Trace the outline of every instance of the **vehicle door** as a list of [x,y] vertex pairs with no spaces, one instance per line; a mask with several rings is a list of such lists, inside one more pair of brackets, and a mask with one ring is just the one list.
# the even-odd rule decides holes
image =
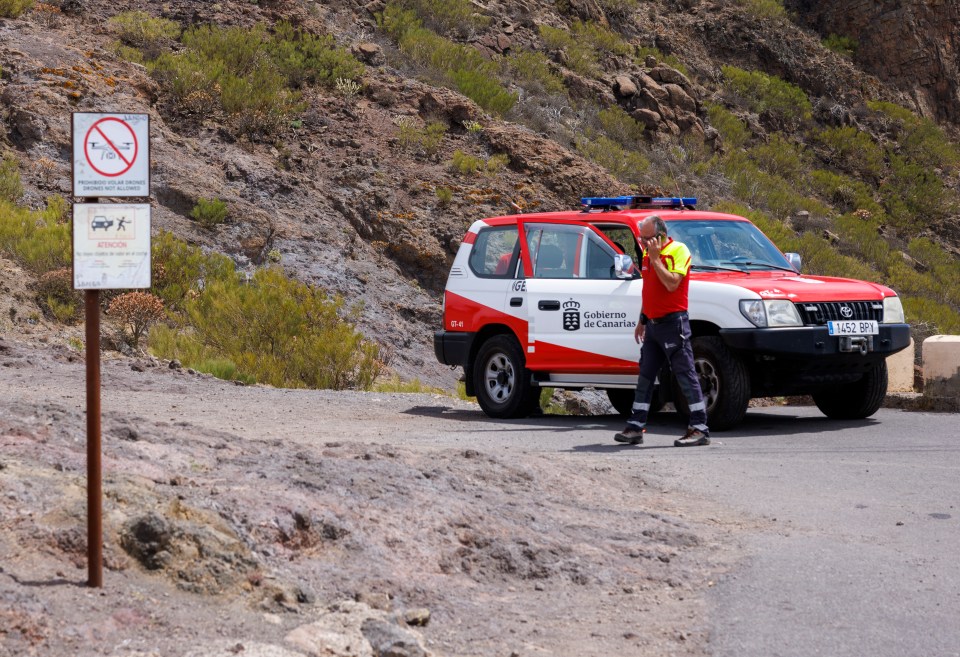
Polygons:
[[614,269],[614,256],[617,252],[607,237],[589,225],[571,221],[557,222],[532,219],[521,223],[529,336],[525,347],[528,367],[534,370],[554,372],[619,374],[636,372],[640,349],[633,337],[641,303],[641,281],[618,279]]

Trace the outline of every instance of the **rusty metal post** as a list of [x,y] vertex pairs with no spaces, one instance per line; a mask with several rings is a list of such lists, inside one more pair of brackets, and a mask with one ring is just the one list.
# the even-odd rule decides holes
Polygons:
[[102,530],[102,487],[101,442],[100,318],[99,299],[99,290],[89,288],[85,293],[86,367],[87,431],[87,453],[88,569],[88,587],[103,587]]

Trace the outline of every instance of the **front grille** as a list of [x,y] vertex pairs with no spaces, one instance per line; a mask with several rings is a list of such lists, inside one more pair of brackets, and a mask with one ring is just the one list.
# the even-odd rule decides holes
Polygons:
[[[879,301],[851,301],[849,302],[804,302],[795,304],[802,320],[805,325],[823,325],[830,321],[855,320],[875,320],[879,322],[883,321],[883,303]],[[845,307],[853,312],[844,314],[841,310]]]

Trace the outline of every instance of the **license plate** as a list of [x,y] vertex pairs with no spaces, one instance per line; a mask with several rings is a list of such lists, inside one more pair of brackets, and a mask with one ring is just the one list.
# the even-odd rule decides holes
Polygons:
[[878,335],[878,322],[875,320],[848,320],[846,321],[827,321],[828,329],[830,335]]

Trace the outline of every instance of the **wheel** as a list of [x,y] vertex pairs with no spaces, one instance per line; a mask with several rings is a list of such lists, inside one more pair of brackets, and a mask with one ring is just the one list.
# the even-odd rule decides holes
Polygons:
[[632,411],[632,406],[635,396],[635,389],[607,389],[606,393],[611,404],[617,412],[622,416],[629,416]]
[[[620,415],[627,417],[632,414],[632,407],[635,397],[635,389],[607,389],[606,393],[611,404]],[[659,412],[662,407],[658,386],[655,385],[650,408],[649,415]]]
[[[711,430],[725,430],[733,427],[742,421],[747,409],[750,397],[749,373],[740,358],[726,347],[721,338],[714,336],[705,336],[693,338],[694,363],[703,396],[706,403],[707,423]],[[674,378],[674,403],[680,413],[689,416],[689,408]]]
[[828,417],[835,419],[861,419],[873,415],[880,407],[886,395],[888,384],[888,374],[886,362],[882,360],[858,381],[834,386],[812,395],[816,406]]
[[520,345],[512,335],[498,335],[489,339],[480,347],[474,362],[474,385],[478,401],[481,407],[488,416],[498,418],[509,418],[524,417],[530,414],[539,403],[539,390],[530,385],[530,379]]

